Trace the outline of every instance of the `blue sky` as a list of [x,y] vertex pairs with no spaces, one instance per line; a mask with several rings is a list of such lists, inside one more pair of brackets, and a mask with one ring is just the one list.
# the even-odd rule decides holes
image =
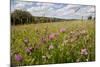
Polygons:
[[55,3],[48,3],[40,2],[36,2],[32,1],[34,2],[24,1],[25,2],[19,1],[11,0],[11,12],[12,12],[17,9],[26,10],[30,12],[33,16],[38,16],[53,17],[67,19],[81,19],[83,15],[84,19],[91,15],[92,16],[94,17],[95,15],[95,6],[91,5],[77,5],[73,4],[75,5],[69,4]]

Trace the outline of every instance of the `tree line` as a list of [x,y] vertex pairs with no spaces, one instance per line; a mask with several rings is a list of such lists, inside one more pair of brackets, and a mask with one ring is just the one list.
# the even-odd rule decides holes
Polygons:
[[[11,13],[11,23],[12,25],[25,24],[36,23],[34,24],[38,23],[42,23],[55,22],[66,21],[66,19],[55,18],[51,17],[47,17],[41,16],[43,17],[32,16],[28,11],[22,10],[15,10],[15,11]],[[88,20],[91,20],[92,18],[92,16],[90,16],[89,15]],[[75,19],[74,18],[74,20],[75,20]]]
[[53,18],[46,17],[42,17],[32,16],[28,11],[20,10],[15,10],[15,11],[11,13],[11,24],[13,25],[24,24],[37,23],[42,23],[51,22],[62,21],[66,19]]

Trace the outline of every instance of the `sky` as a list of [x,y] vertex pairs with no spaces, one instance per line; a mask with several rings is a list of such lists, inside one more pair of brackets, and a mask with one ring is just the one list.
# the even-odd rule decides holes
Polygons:
[[20,10],[25,10],[29,12],[34,16],[39,16],[52,17],[66,19],[81,19],[83,15],[84,20],[85,19],[89,16],[93,16],[94,18],[95,14],[95,6],[91,5],[85,5],[71,4],[56,3],[49,3],[43,2],[29,1],[23,1],[11,0],[11,12],[12,12],[17,9]]

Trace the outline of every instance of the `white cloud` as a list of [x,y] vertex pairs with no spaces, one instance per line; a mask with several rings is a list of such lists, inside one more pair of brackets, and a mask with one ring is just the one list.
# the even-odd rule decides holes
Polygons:
[[76,13],[76,15],[81,16],[86,16],[86,17],[91,15],[92,16],[96,15],[95,14],[95,7],[93,6],[84,6],[84,7],[80,9],[80,11]]
[[87,11],[90,12],[95,12],[95,7],[94,6],[92,7]]
[[64,14],[64,16],[73,15],[75,11],[76,8],[80,6],[81,5],[66,5],[66,6],[62,8],[55,11],[57,13],[55,15],[59,16],[63,16]]
[[74,9],[81,6],[82,5],[67,5],[67,8],[65,9]]
[[18,9],[24,9],[25,8],[25,4],[24,4],[18,3],[20,4],[16,4],[15,8]]
[[45,8],[43,7],[32,7],[26,10],[33,12],[31,11],[39,12],[44,11]]
[[44,3],[38,2],[35,4],[38,6],[47,6],[47,7],[55,5],[52,3],[46,3],[42,2]]
[[[78,18],[82,16],[87,16],[92,15],[92,16],[95,14],[89,12],[95,12],[95,8],[93,6],[89,6],[77,5],[71,5],[65,4],[67,5],[61,4],[49,3],[35,2],[18,2],[20,1],[16,2],[16,4],[12,5],[11,6],[11,11],[14,11],[16,9],[24,9],[28,11],[33,15],[38,16],[43,16],[44,15],[49,17],[53,17],[68,18],[68,17],[72,18],[70,17],[75,18],[75,17]],[[75,11],[79,8],[80,8],[76,13]]]
[[[52,11],[54,11],[52,7],[54,4],[50,3],[36,3],[36,6],[33,6],[27,9],[27,11],[31,12],[31,14],[37,16],[41,16],[45,14],[48,16],[49,14],[50,15]],[[47,15],[47,14],[48,14],[48,15]]]
[[15,1],[14,6],[13,4],[11,8],[13,12],[15,9],[21,9],[24,10],[22,9],[27,9],[26,6],[30,6],[34,3],[30,2],[20,2],[22,1],[18,2],[20,1]]

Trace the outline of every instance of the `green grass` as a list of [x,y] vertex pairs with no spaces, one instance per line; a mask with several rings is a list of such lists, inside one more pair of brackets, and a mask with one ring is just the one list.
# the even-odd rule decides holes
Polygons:
[[[36,24],[22,25],[12,26],[11,29],[11,64],[14,65],[31,65],[44,64],[48,64],[63,63],[67,63],[80,62],[95,61],[95,22],[93,21],[83,21],[85,22],[79,21],[63,21],[65,22],[61,22],[55,23],[57,22],[51,23],[44,23]],[[25,47],[26,47],[23,41],[23,39],[26,37],[28,37],[31,44],[34,49],[33,51],[31,55],[27,54],[25,51]],[[79,31],[76,31],[78,30],[82,31],[83,30],[87,31],[87,33],[86,35],[82,35],[80,34],[77,39],[72,42],[66,42],[64,41],[71,40],[69,37],[71,36],[70,33],[72,32],[79,33]],[[17,62],[14,57],[14,53],[15,53],[18,52],[21,56],[22,54],[23,60],[22,62]],[[55,33],[58,32],[59,34],[55,39],[51,41],[49,40],[48,39],[48,35],[51,33]],[[88,55],[81,55],[81,50],[82,48],[86,48],[88,52]],[[46,42],[45,43],[41,42],[41,37],[45,37],[46,38]],[[64,33],[58,31],[62,28],[65,28],[66,30],[66,32]],[[48,46],[52,44],[54,47],[53,49],[49,50]],[[36,46],[38,46],[38,49],[36,49],[35,50]],[[42,57],[45,56],[44,58]]]

